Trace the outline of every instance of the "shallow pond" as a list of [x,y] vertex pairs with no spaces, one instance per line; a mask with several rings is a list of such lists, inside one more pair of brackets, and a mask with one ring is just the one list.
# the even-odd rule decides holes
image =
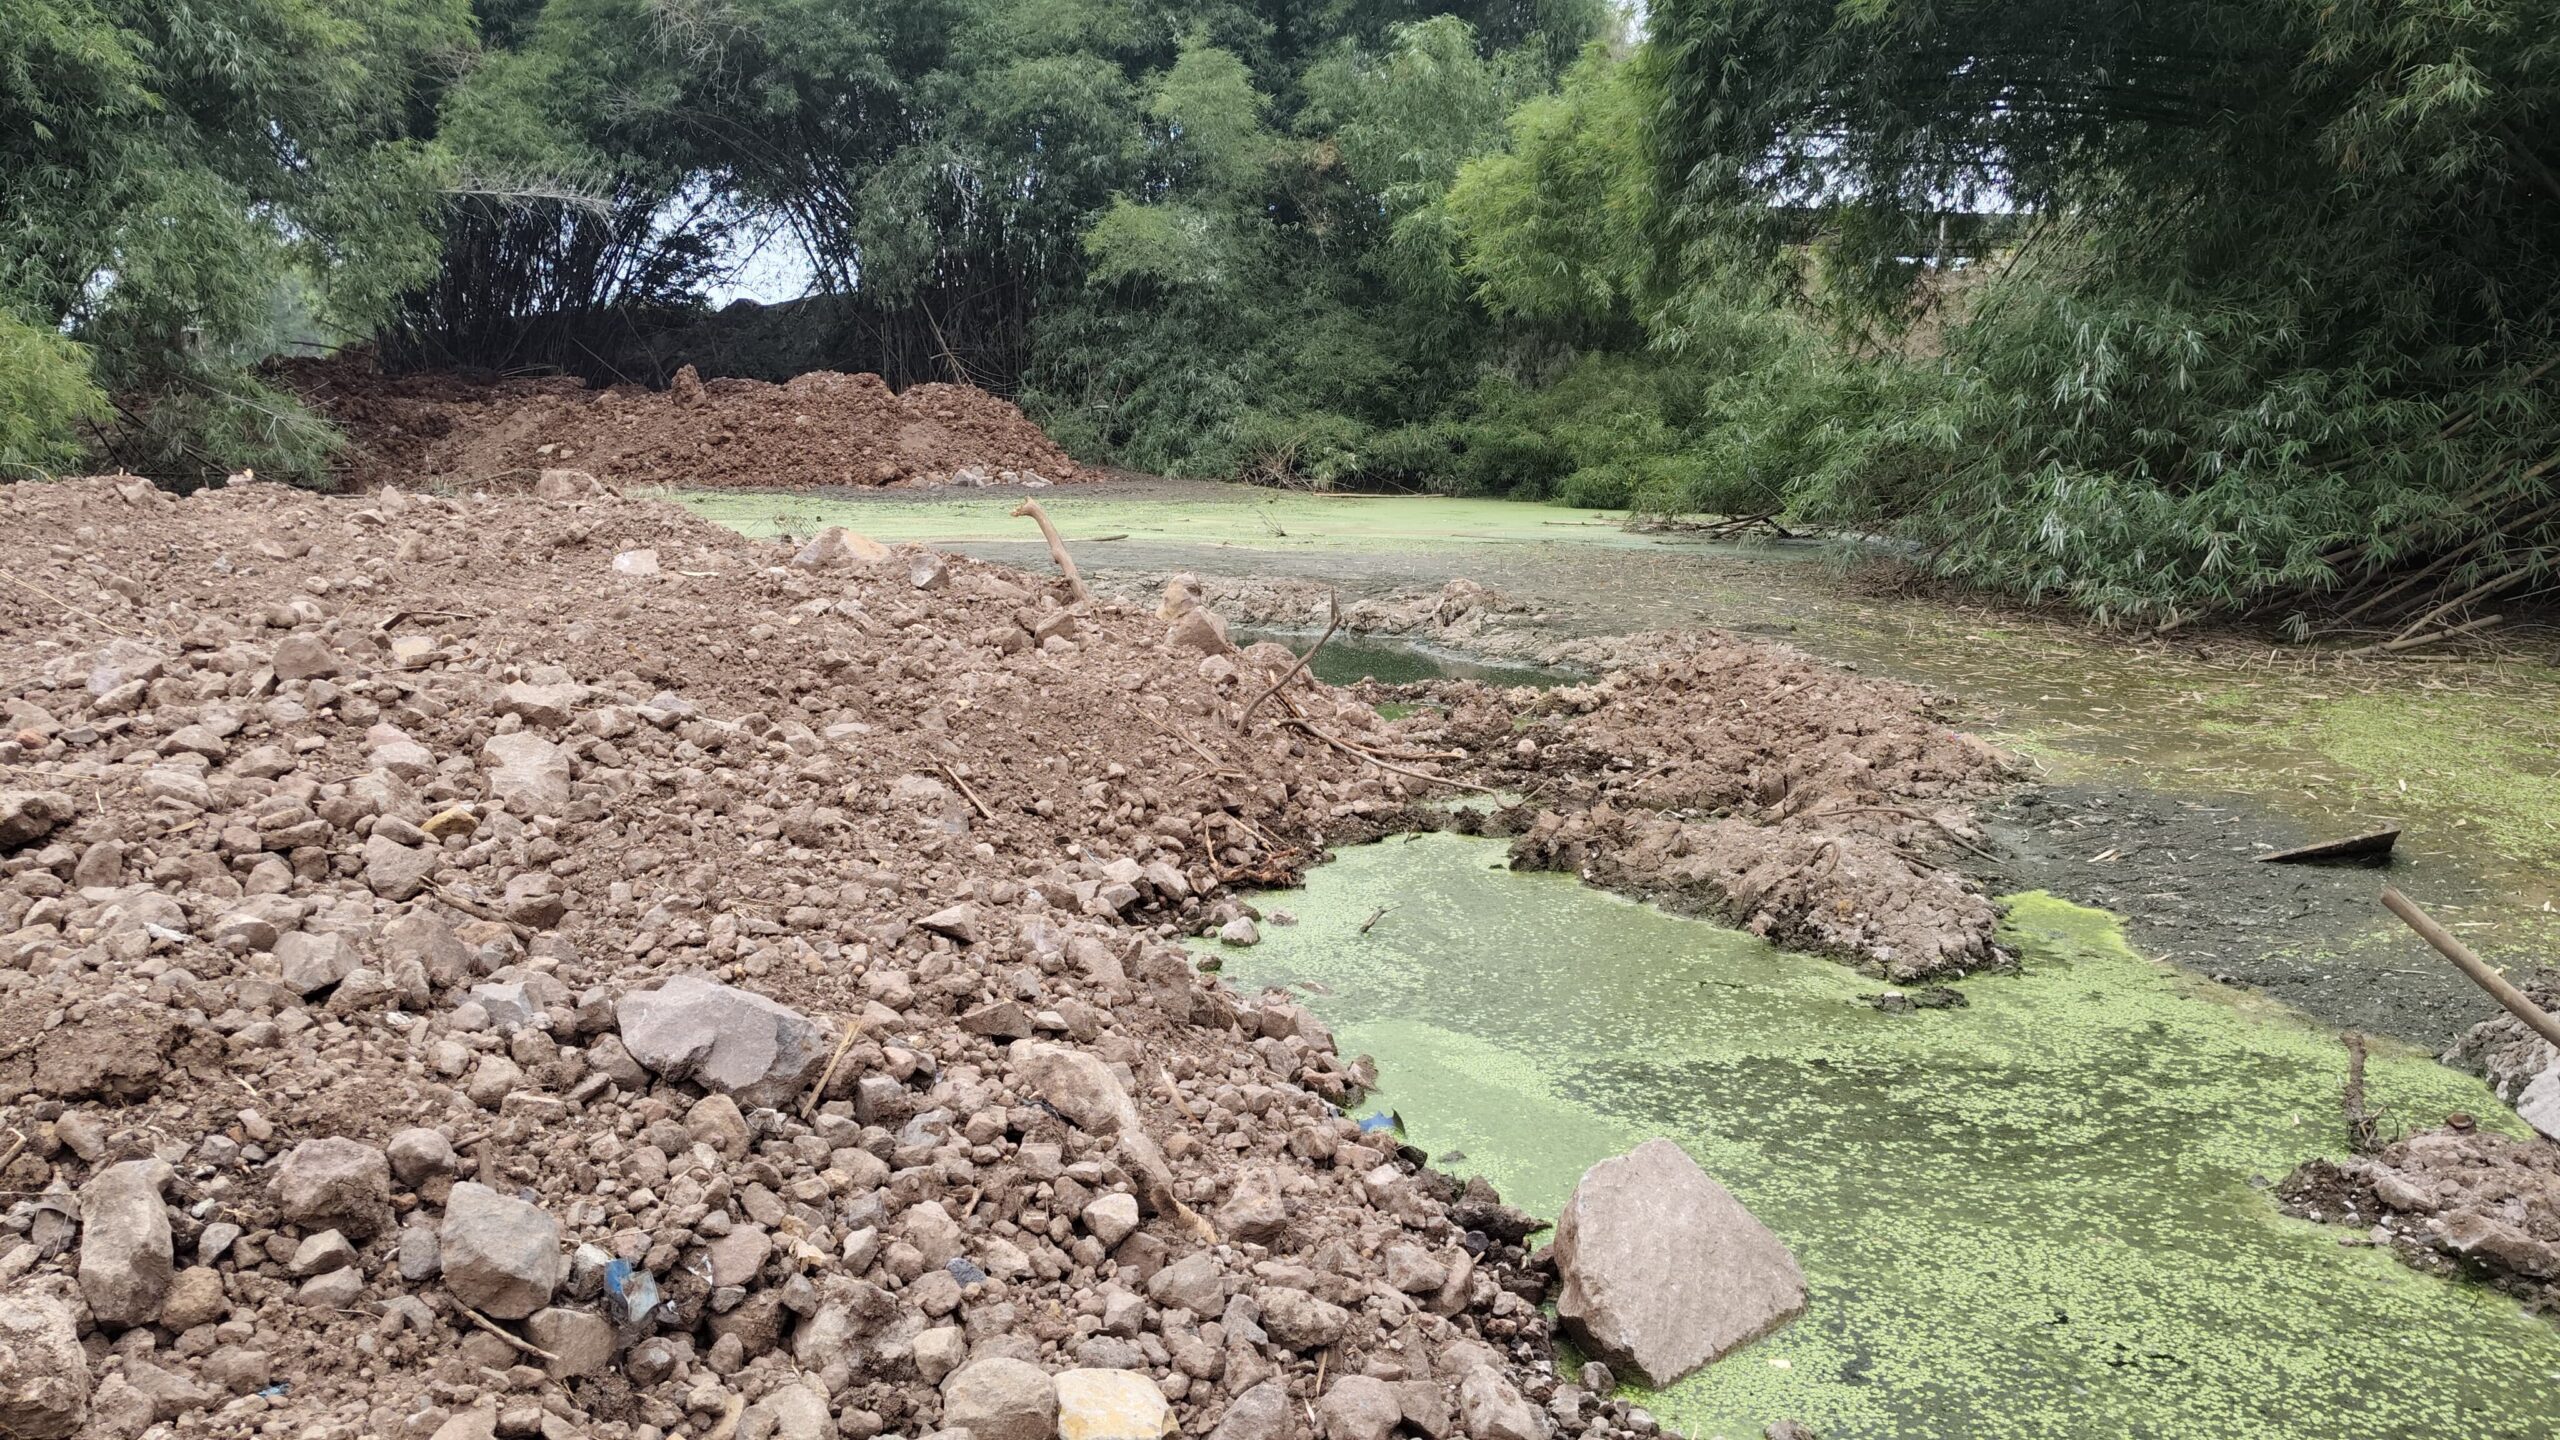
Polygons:
[[[1747,1440],[1787,1416],[1832,1437],[2491,1437],[2560,1433],[2560,1332],[2487,1290],[2412,1274],[2383,1253],[2276,1214],[2262,1189],[2303,1157],[2340,1148],[2341,1046],[2287,1012],[2134,955],[2104,915],[2038,896],[2019,897],[2010,924],[2027,960],[2022,976],[1971,980],[1965,1009],[1888,1017],[1858,999],[1877,985],[1849,970],[1580,886],[1568,876],[1509,873],[1500,843],[1433,834],[1346,851],[1299,890],[1265,897],[1300,917],[1225,961],[1237,983],[1297,985],[1351,1053],[1372,1053],[1411,1138],[1456,1172],[1486,1174],[1515,1203],[1552,1216],[1586,1166],[1656,1134],[1675,1138],[1796,1249],[1813,1293],[1804,1319],[1646,1403],[1691,1436]],[[2410,1053],[2376,1053],[2371,1091],[2404,1124],[2462,1110],[2513,1123],[2477,1083]]]
[[[1472,679],[1498,686],[1552,687],[1578,678],[1556,669],[1473,660],[1454,652],[1397,639],[1338,634],[1317,651],[1308,667],[1318,679],[1333,685],[1347,685],[1368,679],[1398,685],[1434,679]],[[1240,646],[1271,640],[1303,653],[1321,632],[1240,626],[1231,629],[1230,636]]]

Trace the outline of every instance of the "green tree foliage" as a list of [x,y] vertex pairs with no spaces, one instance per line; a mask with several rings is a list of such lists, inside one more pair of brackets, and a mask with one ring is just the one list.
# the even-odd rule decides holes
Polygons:
[[432,216],[443,171],[427,135],[440,90],[471,44],[469,7],[461,0],[18,0],[0,9],[0,307],[20,326],[69,336],[69,341],[11,339],[10,357],[47,374],[11,384],[11,452],[62,457],[72,417],[88,418],[87,377],[122,399],[113,457],[182,481],[246,463],[313,478],[328,433],[245,369],[266,347],[280,296],[317,279],[330,314],[347,327],[367,327],[437,263]]
[[[2059,15],[2050,6],[1790,5],[1768,0],[1673,0],[1657,8],[1659,236],[1702,313],[1726,310],[1736,274],[1858,326],[1891,330],[1942,287],[1917,283],[1944,211],[2011,207],[2036,217],[2026,237],[1969,291],[1934,360],[1935,399],[1883,424],[1902,463],[1832,471],[1798,486],[1798,503],[1831,518],[1889,521],[1923,542],[1946,572],[2111,616],[2157,621],[2220,608],[2292,611],[2325,592],[2380,585],[2411,565],[2446,559],[2367,618],[2425,616],[2479,584],[2537,585],[2553,551],[2552,460],[2560,419],[2549,378],[2560,342],[2560,181],[2550,167],[2560,41],[2547,4],[2298,5],[2285,0],[2112,0]],[[1819,265],[1804,265],[1796,248],[1810,218],[1821,230]]]

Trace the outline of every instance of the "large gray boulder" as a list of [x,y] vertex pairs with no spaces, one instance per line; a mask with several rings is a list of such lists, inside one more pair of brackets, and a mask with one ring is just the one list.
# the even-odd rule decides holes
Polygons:
[[1557,1222],[1553,1249],[1559,1273],[1558,1314],[1576,1344],[1626,1378],[1657,1390],[1778,1329],[1806,1309],[1803,1274],[1786,1246],[1674,1143],[1658,1138],[1587,1170]]
[[162,1189],[174,1178],[171,1166],[157,1159],[144,1159],[113,1164],[89,1180],[80,1190],[81,1242],[77,1279],[93,1315],[103,1325],[120,1328],[151,1323],[159,1318],[173,1278],[173,1235],[162,1200]]
[[691,1080],[737,1099],[742,1106],[780,1108],[799,1098],[827,1059],[827,1038],[821,1027],[802,1014],[762,996],[696,976],[678,976],[657,990],[626,993],[615,1006],[622,1044],[634,1059],[666,1080]]
[[16,1440],[64,1440],[84,1433],[89,1421],[90,1371],[69,1309],[53,1299],[32,1295],[0,1297],[0,1435]]

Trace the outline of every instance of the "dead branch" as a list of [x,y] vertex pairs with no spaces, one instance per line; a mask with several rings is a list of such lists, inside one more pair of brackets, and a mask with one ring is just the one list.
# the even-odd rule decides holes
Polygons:
[[1053,560],[1066,578],[1073,598],[1079,601],[1088,599],[1090,594],[1058,531],[1038,501],[1025,499],[1010,513],[1017,518],[1027,516],[1035,521],[1045,538]]
[[2365,1078],[2367,1051],[2365,1038],[2358,1032],[2348,1031],[2341,1038],[2349,1056],[2348,1072],[2342,1103],[2351,1150],[2358,1155],[2375,1153],[2382,1147],[2375,1115],[2368,1111]]
[[995,818],[994,813],[969,785],[947,762],[936,761],[936,765],[943,775],[955,785],[983,819],[991,821]]
[[545,1350],[505,1330],[466,1304],[455,1299],[456,1309],[476,1327],[498,1338],[524,1354],[549,1362],[557,1362],[560,1358],[556,1353]]
[[1493,787],[1423,772],[1392,764],[1371,752],[1337,738],[1306,720],[1293,718],[1285,722],[1377,768],[1426,782],[1495,795],[1501,793]]
[[1343,618],[1337,590],[1329,593],[1329,622],[1314,644],[1270,687],[1255,698],[1238,719],[1236,728],[1241,731],[1247,727],[1255,712],[1296,678],[1339,628]]
[[2478,618],[2456,625],[2414,636],[2404,634],[2391,640],[2343,652],[2340,658],[2355,658],[2384,654],[2395,654],[2427,647],[2444,640],[2490,629],[2504,622],[2506,617],[2501,613]]
[[73,605],[48,591],[5,571],[0,571],[0,577],[76,615],[88,620],[113,634],[129,637],[134,634],[89,611]]
[[855,1017],[846,1026],[845,1031],[818,1079],[805,1098],[801,1108],[802,1120],[806,1121],[813,1115],[851,1045],[865,1027],[865,1021],[860,1017]]

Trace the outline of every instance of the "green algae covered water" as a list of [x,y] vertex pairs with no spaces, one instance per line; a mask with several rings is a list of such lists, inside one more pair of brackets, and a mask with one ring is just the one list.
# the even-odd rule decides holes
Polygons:
[[[1511,1201],[1552,1216],[1586,1166],[1657,1134],[1675,1138],[1793,1247],[1809,1276],[1811,1310],[1793,1325],[1644,1403],[1691,1436],[1751,1440],[1782,1417],[1843,1437],[2519,1437],[2560,1435],[2560,1332],[2488,1290],[2407,1272],[2387,1254],[2276,1214],[2264,1188],[2309,1154],[2341,1152],[2342,1047],[2288,1012],[2132,954],[2104,915],[2041,896],[2017,897],[2010,924],[2025,973],[1968,982],[1969,1008],[1889,1017],[1858,999],[1878,986],[1849,970],[1583,887],[1567,876],[1509,873],[1500,843],[1430,834],[1347,851],[1298,891],[1268,897],[1301,917],[1226,961],[1237,983],[1290,985],[1335,1026],[1344,1053],[1370,1052],[1411,1138],[1456,1172],[1485,1174]],[[2413,1054],[2376,1052],[2368,1083],[2395,1123],[2430,1122],[2455,1109],[2513,1123],[2478,1083]],[[1393,906],[1365,937],[1356,929],[1378,906]]]

